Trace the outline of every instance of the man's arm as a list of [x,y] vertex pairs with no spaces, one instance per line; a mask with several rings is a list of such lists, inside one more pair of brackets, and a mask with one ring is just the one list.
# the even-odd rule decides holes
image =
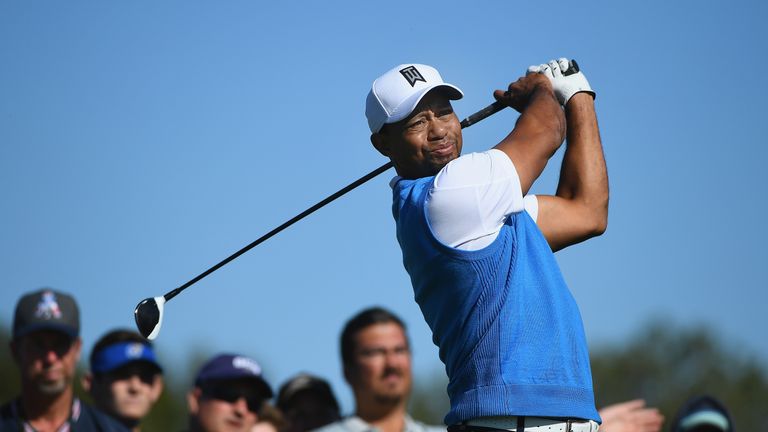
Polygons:
[[539,208],[537,223],[554,252],[603,233],[607,226],[608,201],[609,197],[607,170],[600,139],[593,98],[589,93],[581,92],[572,96],[565,106],[567,129],[567,143],[560,174],[556,196],[538,196]]
[[504,152],[512,161],[517,171],[524,196],[544,169],[548,161],[563,142],[566,127],[564,115],[548,78],[540,74],[528,74],[510,85],[507,92],[495,91],[493,96],[521,113],[512,132],[494,148]]

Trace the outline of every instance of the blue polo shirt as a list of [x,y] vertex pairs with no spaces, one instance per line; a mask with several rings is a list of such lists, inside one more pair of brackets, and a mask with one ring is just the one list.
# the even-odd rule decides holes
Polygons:
[[393,212],[405,267],[411,278],[415,297],[431,330],[449,379],[448,392],[452,406],[445,419],[446,425],[484,416],[532,416],[600,420],[595,408],[588,352],[579,310],[565,283],[550,247],[535,223],[525,211],[510,215],[495,240],[488,247],[473,251],[459,250],[443,244],[431,233],[425,209],[425,201],[435,177],[412,180],[401,179],[393,187]]

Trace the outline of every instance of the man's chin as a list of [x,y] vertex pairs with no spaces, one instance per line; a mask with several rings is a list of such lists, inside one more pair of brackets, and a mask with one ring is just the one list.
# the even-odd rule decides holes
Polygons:
[[136,403],[128,405],[123,404],[116,410],[121,418],[127,421],[133,421],[137,422],[143,418],[149,411],[150,407],[144,404]]
[[443,157],[434,159],[431,161],[432,175],[435,175],[441,170],[449,163],[454,160],[460,156],[457,154],[454,154]]
[[375,400],[379,403],[383,405],[395,405],[399,404],[405,400],[407,395],[400,393],[401,392],[396,393],[379,393],[374,396]]
[[62,380],[52,381],[48,381],[38,382],[37,386],[40,393],[50,396],[55,396],[60,394],[64,392],[67,388],[67,381],[63,379]]

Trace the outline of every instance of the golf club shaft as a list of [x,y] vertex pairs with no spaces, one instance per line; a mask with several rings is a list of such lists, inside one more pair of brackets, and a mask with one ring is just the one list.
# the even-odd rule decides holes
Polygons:
[[207,270],[181,286],[165,294],[164,297],[167,301],[174,297],[183,290],[230,262],[259,244],[265,241],[286,228],[355,188],[380,174],[393,166],[392,162],[388,162],[319,202],[275,228]]
[[[392,162],[388,162],[383,165],[351,183],[345,187],[312,206],[239,250],[194,278],[179,287],[172,290],[164,295],[165,300],[168,301],[190,286],[237,258],[241,255],[312,213],[331,202],[387,170],[393,166]],[[462,129],[470,126],[507,107],[502,102],[497,101],[484,108],[461,121],[460,125]]]

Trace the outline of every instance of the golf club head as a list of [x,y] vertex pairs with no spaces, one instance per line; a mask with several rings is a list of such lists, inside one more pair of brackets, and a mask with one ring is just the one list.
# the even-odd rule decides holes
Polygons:
[[137,327],[142,336],[149,340],[154,340],[159,333],[162,322],[164,306],[166,299],[162,296],[147,298],[141,301],[136,307],[134,313]]

